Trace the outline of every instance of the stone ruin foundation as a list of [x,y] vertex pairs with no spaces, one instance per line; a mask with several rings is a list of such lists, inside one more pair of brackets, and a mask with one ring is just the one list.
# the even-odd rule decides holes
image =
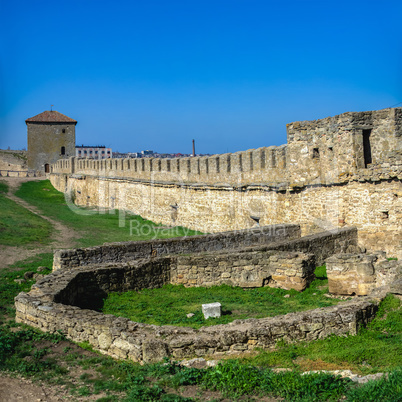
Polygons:
[[[310,236],[275,242],[275,238],[261,240],[257,231],[253,234],[254,240],[245,247],[229,246],[230,252],[219,244],[220,240],[214,235],[215,252],[200,251],[192,254],[168,254],[169,250],[182,250],[188,239],[170,239],[151,242],[136,242],[112,244],[86,249],[58,251],[55,256],[57,263],[53,272],[37,282],[28,293],[21,292],[15,299],[16,320],[48,332],[60,331],[75,342],[89,342],[94,349],[116,358],[127,359],[142,363],[158,361],[169,356],[175,359],[222,355],[250,351],[256,348],[271,348],[281,339],[287,342],[308,341],[324,338],[332,334],[356,334],[359,328],[366,325],[375,315],[379,303],[390,290],[385,287],[376,288],[370,295],[343,302],[335,306],[279,316],[256,319],[236,320],[229,324],[194,329],[186,327],[159,326],[133,322],[128,319],[100,313],[103,302],[108,293],[160,287],[168,283],[190,286],[209,286],[223,284],[246,287],[274,286],[302,291],[314,278],[314,268],[330,257],[329,263],[343,259],[340,253],[361,251],[357,243],[357,231],[353,228],[346,228]],[[208,243],[208,235],[191,238],[190,247]],[[139,252],[143,254],[151,250],[151,256],[144,258],[132,257]],[[379,268],[376,283],[379,287],[383,282]],[[92,264],[84,259],[85,254],[97,262]],[[155,257],[154,249],[166,251]],[[359,261],[366,261],[371,256],[363,256]],[[359,286],[368,291],[375,287]],[[118,261],[111,262],[113,254]],[[348,253],[350,259],[357,258]]]
[[382,286],[391,285],[396,291],[399,282],[402,277],[402,261],[389,260],[385,257],[385,253],[377,253],[375,254],[337,254],[330,257],[326,260],[326,265],[329,289],[330,293],[341,295],[368,295],[375,289]]

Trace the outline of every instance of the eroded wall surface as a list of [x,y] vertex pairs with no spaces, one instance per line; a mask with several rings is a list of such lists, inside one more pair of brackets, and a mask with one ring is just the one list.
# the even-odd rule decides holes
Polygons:
[[71,205],[95,207],[105,210],[115,209],[128,210],[145,218],[168,225],[180,225],[205,232],[216,232],[251,228],[257,225],[296,223],[301,225],[303,234],[333,229],[349,225],[358,227],[361,244],[371,250],[383,249],[391,256],[396,256],[402,249],[402,108],[368,112],[350,113],[315,121],[296,122],[288,125],[288,144],[280,147],[266,147],[242,152],[204,157],[165,159],[150,158],[95,161],[78,159],[60,160],[52,166],[51,182],[59,190],[65,192]]

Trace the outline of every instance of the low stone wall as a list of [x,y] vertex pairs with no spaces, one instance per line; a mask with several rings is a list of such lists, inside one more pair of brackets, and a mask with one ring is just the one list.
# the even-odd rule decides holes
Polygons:
[[240,252],[273,250],[282,251],[300,252],[308,254],[314,254],[318,265],[322,264],[330,256],[337,253],[359,252],[357,229],[353,227],[344,228],[312,235],[300,238],[300,225],[274,225],[242,231],[224,232],[224,233],[146,241],[113,243],[97,247],[65,250],[57,250],[54,254],[53,269],[67,268],[97,264],[134,261],[138,259],[174,254],[186,254],[190,253],[235,250]]
[[61,331],[70,339],[77,342],[88,342],[97,350],[116,358],[127,358],[137,362],[148,362],[159,361],[167,356],[179,359],[197,356],[228,354],[252,350],[256,348],[269,348],[281,340],[292,342],[303,340],[309,341],[326,337],[331,334],[355,334],[360,326],[364,326],[371,320],[378,308],[378,303],[386,295],[385,291],[377,291],[376,297],[368,297],[342,303],[335,306],[282,316],[259,319],[237,320],[229,324],[202,328],[198,330],[186,327],[160,326],[136,323],[124,318],[103,314],[94,310],[100,307],[103,298],[108,292],[149,287],[158,287],[171,280],[170,266],[177,264],[181,257],[163,257],[132,263],[111,264],[101,267],[89,266],[80,268],[58,270],[40,280],[29,293],[21,293],[15,298],[16,320],[49,332]]
[[242,247],[268,244],[281,240],[290,240],[300,237],[300,226],[292,224],[285,224],[281,225],[273,225],[242,230],[197,236],[182,237],[147,241],[112,243],[97,247],[67,250],[59,250],[54,253],[53,270],[61,268],[118,262],[127,262],[142,258],[147,258],[171,254],[177,254],[236,249]]
[[229,254],[217,253],[206,255],[178,256],[176,268],[171,271],[171,283],[189,286],[212,286],[224,283],[232,286],[249,287],[260,287],[264,286],[279,287],[285,289],[295,289],[302,292],[314,279],[315,261],[314,255],[300,253],[269,251],[256,251],[244,253],[234,252]]
[[402,278],[402,261],[388,261],[383,254],[336,254],[327,259],[326,264],[329,288],[329,292],[334,294],[349,295],[355,294],[358,295],[367,295],[372,292],[375,288],[391,284],[397,279]]
[[300,252],[308,254],[313,254],[317,265],[321,265],[331,256],[338,253],[345,253],[360,252],[361,248],[358,244],[358,233],[356,227],[345,227],[345,228],[324,232],[302,237],[297,239],[285,241],[281,241],[263,246],[257,246],[244,248],[239,252],[258,251],[267,251],[272,250],[290,252]]

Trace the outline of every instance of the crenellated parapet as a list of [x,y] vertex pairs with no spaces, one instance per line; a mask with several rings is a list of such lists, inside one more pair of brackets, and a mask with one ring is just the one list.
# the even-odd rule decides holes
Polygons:
[[150,220],[172,226],[180,225],[207,233],[251,228],[257,225],[292,223],[300,224],[304,234],[351,225],[358,227],[361,243],[370,250],[384,249],[392,256],[401,255],[402,246],[402,108],[389,108],[384,110],[343,114],[319,120],[295,122],[287,125],[288,145],[257,148],[241,152],[199,157],[163,159],[155,158],[92,160],[74,158],[60,160],[52,166],[50,180],[57,189],[70,195],[75,205],[132,212]]
[[274,184],[286,181],[286,146],[266,147],[234,153],[220,154],[210,156],[178,158],[138,158],[116,159],[93,160],[81,158],[71,158],[67,160],[60,160],[52,166],[52,173],[94,175],[102,175],[107,177],[126,178],[153,181],[185,183],[225,184],[238,185],[256,182],[260,183],[267,182]]
[[402,139],[402,107],[369,112],[347,113],[319,120],[295,122],[287,125],[288,145],[265,147],[240,152],[198,157],[176,158],[136,158],[95,160],[75,158],[60,160],[52,166],[52,174],[76,174],[133,179],[156,182],[182,183],[201,183],[209,185],[227,184],[237,186],[261,183],[274,186],[302,187],[308,185],[342,183],[347,178],[358,175],[366,176],[385,163],[395,170],[401,169]]

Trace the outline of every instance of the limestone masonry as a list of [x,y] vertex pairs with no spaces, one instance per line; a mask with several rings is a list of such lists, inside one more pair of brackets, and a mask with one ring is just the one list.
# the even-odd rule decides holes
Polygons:
[[375,288],[390,284],[395,284],[402,279],[402,261],[388,260],[383,252],[376,255],[364,254],[346,254],[337,254],[332,256],[326,260],[326,265],[328,278],[329,292],[331,293],[349,295],[355,294],[358,295],[366,295],[371,293]]
[[[179,359],[197,356],[232,354],[273,346],[280,340],[291,342],[324,338],[332,334],[353,334],[373,318],[380,302],[391,289],[379,286],[370,296],[341,303],[336,306],[280,316],[259,319],[237,320],[229,324],[195,329],[183,327],[148,325],[100,313],[104,299],[108,293],[159,287],[167,283],[189,286],[207,286],[227,284],[245,287],[278,286],[287,289],[303,290],[313,278],[316,265],[334,254],[360,252],[356,228],[346,228],[304,237],[297,237],[299,227],[289,226],[287,231],[280,233],[276,240],[277,227],[252,229],[246,236],[235,232],[185,238],[169,239],[150,242],[133,242],[119,243],[85,249],[59,250],[55,256],[56,262],[53,273],[38,281],[28,293],[20,293],[15,300],[17,322],[22,322],[49,332],[60,330],[69,338],[77,342],[88,342],[97,350],[114,357],[131,359],[138,362],[161,361],[165,356]],[[195,251],[189,254],[182,254],[193,246]],[[400,285],[393,293],[401,294]],[[389,284],[385,279],[380,285]],[[209,245],[215,251],[207,251]],[[151,250],[159,250],[156,254]]]
[[300,223],[303,234],[335,229],[345,226],[354,226],[358,228],[360,244],[370,250],[385,250],[390,257],[398,256],[402,249],[401,223],[402,218],[402,108],[391,108],[382,110],[354,113],[350,112],[320,120],[298,122],[287,124],[288,144],[277,147],[267,147],[229,154],[200,157],[166,159],[150,158],[94,161],[74,158],[60,160],[51,166],[50,180],[55,187],[66,194],[76,205],[131,211],[145,218],[168,225],[181,225],[209,233],[250,228],[254,226],[288,223]]
[[385,250],[389,256],[395,256],[402,247],[402,107],[377,111],[348,113],[320,120],[296,122],[287,125],[288,144],[277,147],[267,147],[229,154],[199,157],[168,159],[147,158],[139,159],[115,159],[100,161],[78,159],[60,160],[52,166],[50,179],[56,188],[68,194],[77,205],[129,210],[145,218],[168,225],[181,225],[206,232],[214,232],[250,228],[258,224],[297,223],[301,225],[303,234],[342,227],[347,225],[359,228],[359,240],[367,249]]
[[[177,359],[244,352],[259,348],[270,348],[281,340],[292,342],[325,338],[331,334],[354,335],[374,317],[380,301],[389,293],[402,296],[402,261],[390,261],[386,257],[402,256],[401,220],[402,214],[402,108],[368,112],[350,113],[315,121],[288,124],[288,145],[214,156],[171,159],[113,159],[109,160],[61,159],[51,166],[50,178],[54,186],[65,194],[70,207],[79,210],[76,205],[120,210],[121,220],[131,230],[137,230],[126,210],[169,226],[181,225],[210,233],[206,235],[137,242],[111,243],[96,247],[55,251],[53,272],[36,283],[29,293],[22,292],[15,298],[16,320],[50,332],[61,331],[76,342],[88,342],[97,350],[114,357],[131,359],[140,363],[158,361],[166,357]],[[327,266],[329,291],[334,294],[362,296],[331,307],[261,319],[236,320],[229,324],[196,329],[181,327],[148,325],[100,313],[107,293],[160,287],[167,283],[182,284],[187,287],[226,284],[245,288],[266,286],[303,291],[313,281],[315,268],[325,262]]]

